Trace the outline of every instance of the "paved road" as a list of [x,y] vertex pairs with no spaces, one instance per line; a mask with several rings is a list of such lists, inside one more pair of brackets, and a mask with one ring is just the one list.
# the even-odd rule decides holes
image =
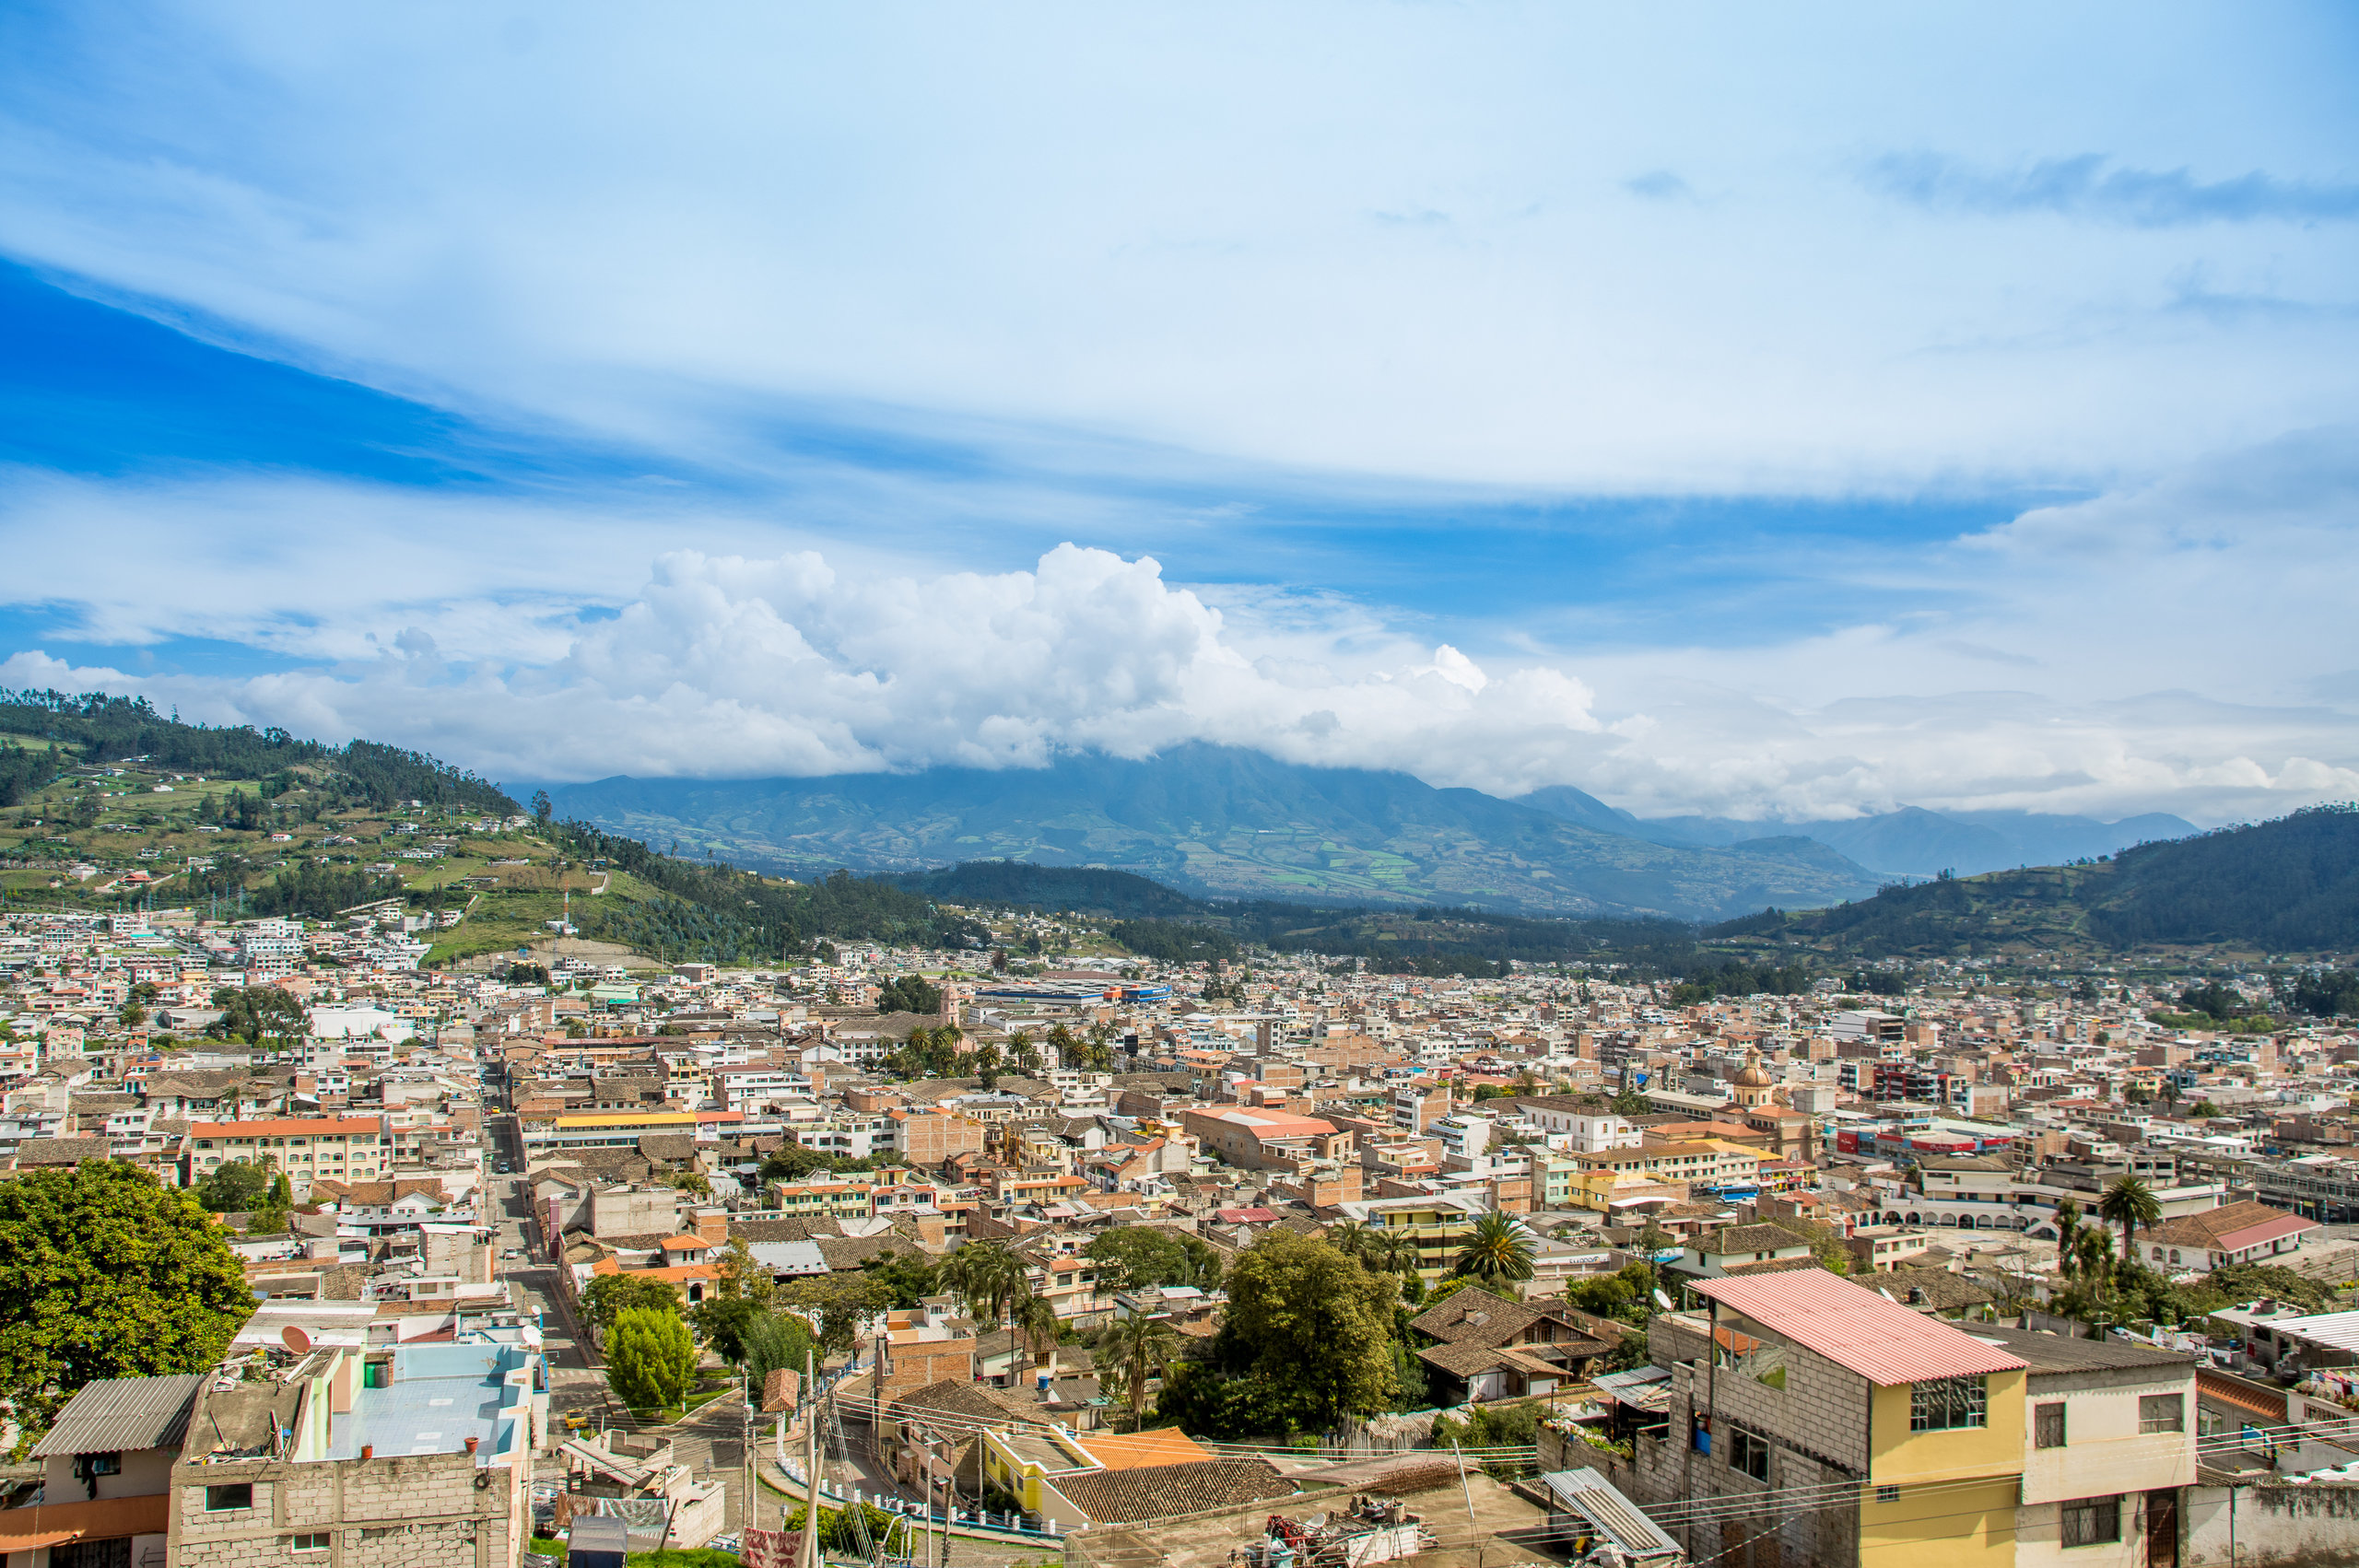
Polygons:
[[[578,1412],[593,1426],[640,1427],[610,1397],[604,1379],[564,1301],[555,1264],[535,1254],[529,1233],[529,1197],[521,1176],[495,1175],[489,1182],[498,1221],[500,1277],[516,1287],[526,1311],[538,1310],[550,1369],[552,1422]],[[745,1406],[734,1392],[715,1400],[678,1424],[662,1430],[674,1443],[677,1460],[698,1472],[719,1475],[728,1485],[727,1529],[735,1529],[739,1520]],[[538,1463],[536,1474],[543,1481],[563,1477],[563,1460],[548,1455]],[[510,1164],[516,1165],[513,1147],[506,1147]]]

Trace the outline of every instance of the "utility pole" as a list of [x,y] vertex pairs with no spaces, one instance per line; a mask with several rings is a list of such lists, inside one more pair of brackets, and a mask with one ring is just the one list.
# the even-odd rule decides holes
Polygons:
[[806,1496],[805,1527],[798,1544],[797,1568],[819,1568],[820,1557],[818,1547],[820,1518],[817,1430],[819,1398],[816,1390],[815,1352],[806,1347]]

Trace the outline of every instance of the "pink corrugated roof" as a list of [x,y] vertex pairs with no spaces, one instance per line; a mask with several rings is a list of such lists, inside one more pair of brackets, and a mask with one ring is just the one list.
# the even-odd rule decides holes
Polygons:
[[1825,1270],[1802,1271],[1696,1281],[1692,1287],[1781,1336],[1884,1386],[2027,1368],[2027,1362],[1946,1324]]

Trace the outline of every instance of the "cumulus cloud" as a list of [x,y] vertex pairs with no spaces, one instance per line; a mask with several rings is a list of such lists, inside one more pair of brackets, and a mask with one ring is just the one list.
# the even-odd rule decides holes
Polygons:
[[561,657],[536,663],[451,661],[433,634],[412,626],[387,639],[375,658],[336,670],[271,673],[236,682],[147,679],[21,653],[0,668],[6,685],[133,686],[207,717],[278,723],[332,735],[392,734],[513,776],[820,774],[941,766],[1029,767],[1077,748],[1138,756],[1188,739],[1262,747],[1297,761],[1399,766],[1412,748],[1441,744],[1470,758],[1469,778],[1527,787],[1569,757],[1568,743],[1598,729],[1587,688],[1561,672],[1525,668],[1494,679],[1460,650],[1392,639],[1379,653],[1352,652],[1346,663],[1254,656],[1196,592],[1164,582],[1157,562],[1062,544],[1029,570],[992,574],[841,573],[816,552],[759,558],[670,552],[619,614],[578,627]]

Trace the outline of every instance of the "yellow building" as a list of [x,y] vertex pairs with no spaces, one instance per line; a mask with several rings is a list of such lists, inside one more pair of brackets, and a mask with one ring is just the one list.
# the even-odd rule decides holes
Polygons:
[[1705,1314],[1661,1314],[1650,1334],[1650,1352],[1673,1371],[1670,1426],[1638,1456],[1642,1490],[1653,1498],[1725,1498],[1684,1544],[1694,1557],[1744,1556],[1751,1564],[1855,1564],[1875,1568],[2013,1568],[2025,1451],[2027,1361],[2023,1356],[1817,1268],[1693,1281],[1708,1305]]

